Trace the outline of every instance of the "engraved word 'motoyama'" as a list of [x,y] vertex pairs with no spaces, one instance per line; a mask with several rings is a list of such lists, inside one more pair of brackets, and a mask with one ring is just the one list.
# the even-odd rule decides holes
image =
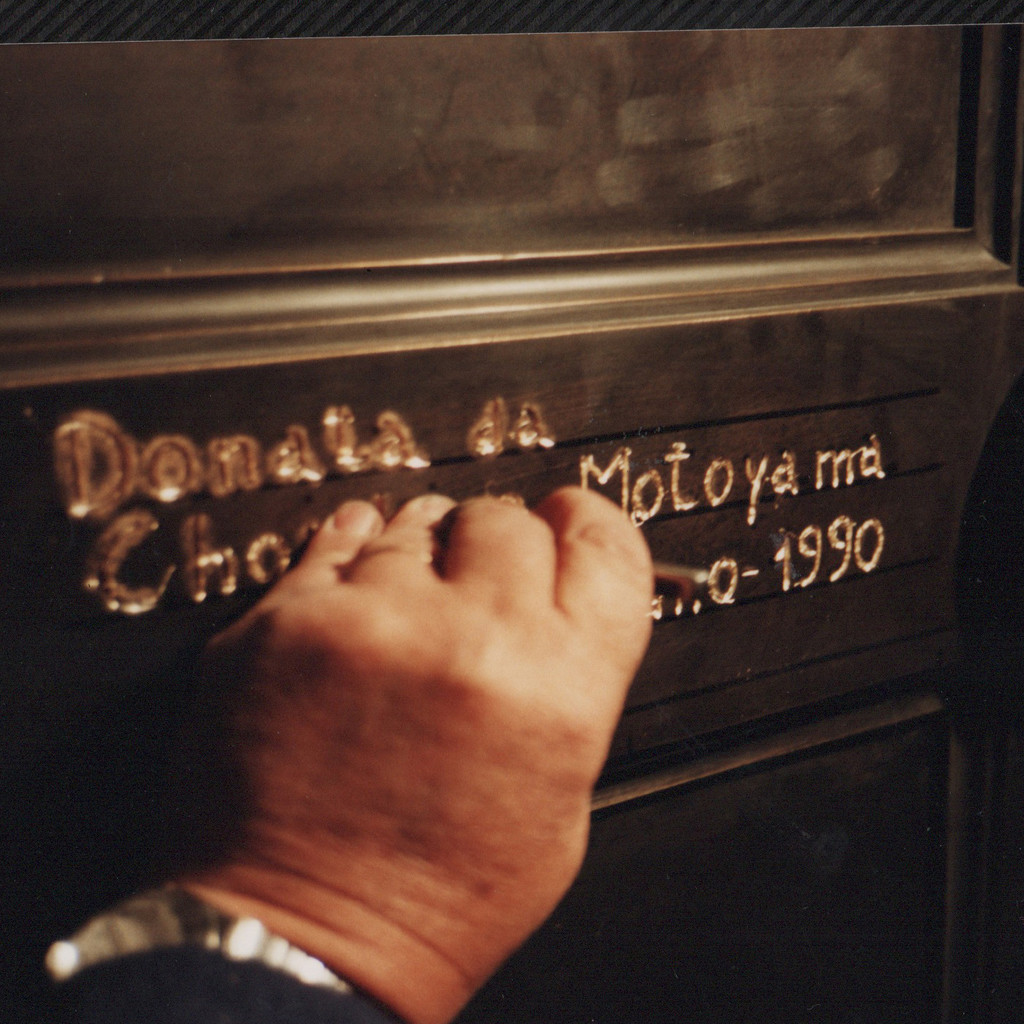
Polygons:
[[[772,459],[766,454],[757,459],[746,457],[739,469],[732,459],[715,455],[698,470],[684,468],[693,455],[684,442],[674,442],[660,460],[668,469],[650,468],[635,476],[631,462],[632,450],[624,445],[616,449],[605,467],[600,467],[592,453],[580,457],[580,482],[582,487],[610,485],[618,475],[618,502],[637,526],[659,515],[675,512],[688,512],[704,504],[714,509],[745,491],[748,525],[755,525],[760,500],[768,494],[797,496],[800,488],[796,456],[786,449]],[[820,490],[829,485],[834,488],[851,485],[859,478],[885,478],[879,438],[872,433],[865,445],[852,449],[815,451],[814,490]]]

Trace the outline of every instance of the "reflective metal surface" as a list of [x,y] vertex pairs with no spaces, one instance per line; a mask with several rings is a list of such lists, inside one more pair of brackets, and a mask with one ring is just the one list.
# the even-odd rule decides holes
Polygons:
[[847,29],[817,34],[813,48],[795,32],[675,33],[313,40],[75,46],[67,54],[46,46],[7,48],[0,59],[1,218],[8,248],[5,273],[21,280],[76,280],[474,259],[671,245],[779,233],[795,236],[939,229],[951,226],[959,38],[957,30],[884,33]]
[[[260,597],[341,499],[364,496],[389,513],[417,493],[496,494],[531,503],[568,482],[604,492],[643,531],[657,560],[705,573],[701,590],[662,588],[654,609],[654,638],[627,702],[596,801],[594,854],[566,909],[465,1017],[492,1020],[519,986],[523,1019],[644,1021],[823,1018],[937,1021],[1006,1005],[1011,940],[989,929],[1011,918],[1020,871],[991,886],[987,872],[1024,832],[1011,811],[1020,770],[1015,669],[988,670],[992,634],[1013,589],[1019,553],[991,539],[1016,536],[1017,463],[979,456],[1013,446],[1022,402],[1011,389],[1024,370],[1024,297],[1019,282],[1018,32],[920,29],[32,47],[0,49],[0,601],[5,777],[0,820],[13,824],[3,847],[22,886],[9,898],[48,907],[27,935],[13,912],[1,936],[31,988],[35,949],[141,882],[147,846],[160,831],[162,771],[174,726],[197,696],[191,668],[202,643]],[[980,997],[983,940],[993,942],[1002,995]],[[964,627],[965,575],[984,610]],[[686,958],[696,942],[714,952],[707,972]],[[988,432],[1008,393],[1007,436]],[[572,975],[545,985],[547,967],[572,962]],[[965,569],[964,537],[985,556]],[[971,482],[988,463],[985,498]],[[526,994],[553,993],[541,1012]]]

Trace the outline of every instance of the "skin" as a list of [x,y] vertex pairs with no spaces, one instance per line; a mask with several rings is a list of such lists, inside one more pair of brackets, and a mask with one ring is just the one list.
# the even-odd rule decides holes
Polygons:
[[386,525],[372,505],[349,501],[318,531],[301,562],[247,615],[212,643],[203,669],[211,686],[242,678],[249,681],[229,714],[229,745],[248,796],[240,829],[220,862],[179,878],[179,883],[231,915],[253,915],[413,1024],[441,1024],[452,1019],[493,971],[549,914],[579,871],[588,836],[590,799],[629,685],[649,638],[652,579],[647,545],[617,507],[595,493],[569,488],[556,492],[534,510],[491,497],[459,504],[436,495],[412,500]]

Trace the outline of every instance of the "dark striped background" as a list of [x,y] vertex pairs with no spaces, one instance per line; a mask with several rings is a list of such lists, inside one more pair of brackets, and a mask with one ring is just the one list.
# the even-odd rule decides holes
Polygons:
[[834,25],[1024,21],[1024,2],[949,0],[741,0],[732,4],[713,0],[350,0],[346,2],[316,2],[312,0],[16,0],[0,0],[0,42],[81,41],[244,37],[635,30]]

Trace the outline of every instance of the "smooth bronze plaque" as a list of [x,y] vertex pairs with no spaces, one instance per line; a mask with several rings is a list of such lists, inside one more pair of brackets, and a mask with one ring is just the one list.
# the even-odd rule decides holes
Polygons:
[[[991,425],[1009,393],[1003,424],[1019,420],[1024,314],[1019,265],[1019,31],[927,29],[313,40],[6,48],[0,56],[0,601],[6,851],[16,879],[0,940],[22,965],[19,994],[35,984],[38,950],[95,908],[138,887],[166,810],[161,795],[177,724],[192,712],[197,652],[290,568],[314,528],[345,498],[372,499],[387,516],[415,494],[498,495],[530,505],[564,484],[600,491],[644,534],[657,561],[700,569],[701,589],[653,595],[653,642],[632,687],[595,800],[595,851],[564,912],[513,968],[533,994],[546,962],[571,962],[590,994],[532,1019],[685,1020],[774,1019],[754,1006],[785,990],[771,1012],[792,1021],[814,1000],[853,1019],[970,1020],[989,847],[1020,848],[999,766],[1021,762],[1012,734],[1019,669],[988,676],[987,645],[963,628],[962,593],[1013,589],[1013,549],[992,542],[972,579],[964,580],[961,521],[984,522],[983,541],[1021,532],[1009,512],[1020,478],[986,448]],[[700,973],[681,954],[688,937],[747,968]],[[1001,499],[987,504],[971,486],[980,459]],[[995,886],[1003,921],[1018,894]],[[692,906],[716,922],[679,924]],[[800,967],[846,975],[819,983]]]

